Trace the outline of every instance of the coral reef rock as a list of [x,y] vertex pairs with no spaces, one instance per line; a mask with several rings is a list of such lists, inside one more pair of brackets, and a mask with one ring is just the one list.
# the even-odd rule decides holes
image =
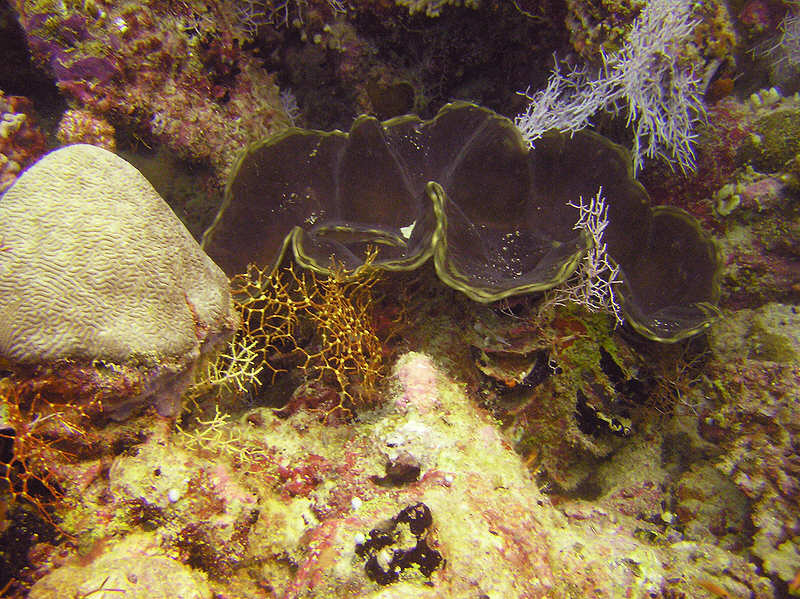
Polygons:
[[158,597],[165,599],[210,599],[213,595],[202,575],[169,556],[160,548],[155,537],[146,533],[137,533],[105,549],[99,544],[101,555],[87,564],[78,563],[66,565],[54,571],[35,584],[28,595],[32,599],[46,599],[68,597],[88,597],[94,595],[101,597],[120,596],[135,599]]
[[[62,93],[72,100],[74,108],[90,111],[97,118],[107,118],[112,126],[123,129],[133,127],[151,143],[155,138],[183,158],[211,164],[217,173],[224,173],[233,161],[239,146],[285,127],[290,119],[283,112],[274,78],[260,67],[260,61],[240,49],[235,39],[242,39],[242,33],[233,25],[224,24],[230,17],[208,19],[205,6],[200,11],[190,4],[169,6],[156,2],[144,10],[140,4],[90,2],[60,7],[53,4],[14,2],[13,7],[35,61],[46,69]],[[221,2],[214,10],[226,10]]]
[[87,110],[71,109],[64,112],[59,122],[57,134],[58,141],[64,145],[84,143],[101,147],[112,152],[116,150],[115,128],[102,117],[98,116]]
[[[253,598],[412,597],[460,599],[490,597],[541,599],[559,597],[706,597],[703,588],[721,589],[727,596],[773,599],[770,582],[747,559],[706,539],[683,536],[661,503],[667,473],[658,466],[660,447],[644,439],[633,439],[604,464],[598,464],[599,498],[542,493],[534,476],[488,414],[476,405],[472,391],[425,353],[409,352],[399,357],[393,369],[386,403],[349,423],[332,423],[317,411],[300,409],[289,415],[263,406],[249,407],[235,417],[219,413],[173,432],[168,421],[146,413],[104,428],[105,446],[117,455],[76,461],[63,485],[70,501],[59,524],[72,539],[55,550],[32,552],[32,571],[37,572],[30,598],[52,597],[58,584],[66,597],[125,591],[127,596],[182,597],[219,597]],[[387,464],[414,461],[415,476],[386,478]],[[717,521],[696,511],[684,494],[680,514],[695,513],[695,531]],[[170,588],[158,587],[150,572],[170,581]],[[788,565],[790,554],[782,536],[780,554]]]
[[20,171],[36,160],[44,153],[46,145],[45,137],[39,129],[35,117],[31,101],[21,96],[7,96],[0,89],[0,193],[9,188],[19,175]]
[[0,359],[15,371],[55,364],[63,375],[64,368],[101,367],[115,374],[117,365],[141,376],[112,410],[135,401],[153,397],[162,413],[172,412],[193,365],[203,351],[231,333],[238,321],[232,309],[228,283],[224,274],[204,253],[157,192],[136,169],[112,153],[90,145],[77,144],[54,151],[30,168],[0,200],[0,323]]
[[715,445],[719,452],[714,467],[736,485],[750,503],[750,516],[753,527],[751,552],[762,560],[764,572],[791,585],[796,581],[800,556],[800,540],[796,532],[800,526],[800,485],[797,480],[800,467],[796,451],[800,426],[796,405],[797,389],[800,382],[800,360],[796,307],[772,303],[755,310],[739,310],[712,330],[711,346],[720,359],[707,367],[707,375],[717,390],[717,401],[701,410],[698,431],[704,440]]

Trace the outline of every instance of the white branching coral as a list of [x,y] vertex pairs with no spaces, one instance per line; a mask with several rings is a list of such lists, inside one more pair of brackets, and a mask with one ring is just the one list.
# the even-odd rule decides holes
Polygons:
[[407,7],[410,14],[423,13],[429,17],[438,17],[441,13],[444,7],[448,5],[461,6],[461,5],[472,8],[477,8],[479,4],[479,0],[396,0],[396,4]]
[[[256,35],[259,27],[269,25],[276,27],[285,27],[290,25],[295,18],[299,24],[303,22],[305,13],[308,8],[308,0],[240,0],[233,5],[241,28],[253,39]],[[346,4],[341,0],[327,0],[328,5],[333,14],[346,12]]]
[[585,231],[591,240],[591,246],[573,276],[563,285],[549,292],[540,311],[571,303],[580,305],[591,312],[605,312],[613,315],[618,325],[623,323],[622,311],[614,295],[613,286],[619,283],[619,266],[611,263],[608,256],[606,243],[602,239],[608,223],[607,208],[601,189],[587,202],[580,196],[577,204],[569,201],[568,205],[580,211],[574,229]]
[[692,16],[692,3],[687,0],[649,0],[640,15],[636,18],[622,48],[616,53],[603,56],[603,63],[599,73],[593,74],[586,68],[575,69],[565,74],[556,66],[545,88],[535,93],[528,90],[523,94],[531,101],[524,112],[516,117],[515,123],[530,145],[550,128],[572,133],[590,125],[590,117],[601,111],[626,114],[628,126],[634,130],[634,145],[632,149],[635,174],[641,169],[644,159],[660,155],[686,172],[695,169],[695,157],[693,149],[694,125],[706,115],[702,99],[702,74],[695,74],[684,51],[690,43],[697,22]]

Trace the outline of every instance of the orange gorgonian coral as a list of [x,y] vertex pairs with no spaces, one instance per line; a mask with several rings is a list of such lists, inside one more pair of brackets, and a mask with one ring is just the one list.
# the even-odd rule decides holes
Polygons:
[[373,330],[371,312],[373,307],[372,288],[379,280],[378,274],[368,263],[353,274],[340,269],[325,278],[308,271],[298,274],[292,266],[274,272],[251,265],[245,273],[233,277],[231,284],[234,300],[242,315],[242,336],[256,341],[261,363],[271,370],[274,376],[282,370],[270,361],[277,356],[296,361],[310,383],[318,382],[333,387],[339,395],[339,401],[327,414],[342,410],[348,414],[354,407],[375,403],[377,383],[384,371],[382,343]]
[[86,418],[83,409],[67,404],[56,404],[47,400],[29,385],[17,383],[8,378],[0,379],[0,413],[2,420],[0,431],[0,442],[3,446],[0,455],[0,493],[9,496],[12,501],[24,500],[32,504],[51,522],[51,518],[45,508],[63,498],[63,493],[54,472],[54,465],[72,459],[72,455],[62,448],[63,442],[77,436],[82,436],[86,433],[79,423]]

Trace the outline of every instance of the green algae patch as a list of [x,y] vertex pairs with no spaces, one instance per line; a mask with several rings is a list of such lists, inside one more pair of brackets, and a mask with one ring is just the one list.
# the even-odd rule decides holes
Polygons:
[[797,157],[800,152],[800,111],[793,109],[779,109],[757,120],[754,125],[754,131],[747,142],[741,147],[738,158],[740,163],[749,162],[759,171],[767,173],[773,173],[786,170]]
[[775,303],[770,303],[754,310],[746,309],[729,314],[725,319],[710,329],[709,342],[716,353],[726,360],[752,359],[787,364],[800,364],[800,316],[794,306]]

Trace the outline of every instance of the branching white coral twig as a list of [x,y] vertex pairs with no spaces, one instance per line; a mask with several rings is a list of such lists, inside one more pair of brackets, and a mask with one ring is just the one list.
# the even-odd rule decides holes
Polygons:
[[607,253],[607,246],[603,239],[604,232],[608,225],[607,208],[601,187],[595,196],[587,202],[580,196],[578,203],[569,202],[566,204],[580,211],[574,229],[585,231],[591,239],[591,246],[573,276],[563,285],[551,291],[546,298],[540,311],[569,303],[581,305],[591,312],[606,312],[613,315],[617,324],[623,324],[622,311],[614,295],[613,286],[618,283],[619,267],[611,262]]

